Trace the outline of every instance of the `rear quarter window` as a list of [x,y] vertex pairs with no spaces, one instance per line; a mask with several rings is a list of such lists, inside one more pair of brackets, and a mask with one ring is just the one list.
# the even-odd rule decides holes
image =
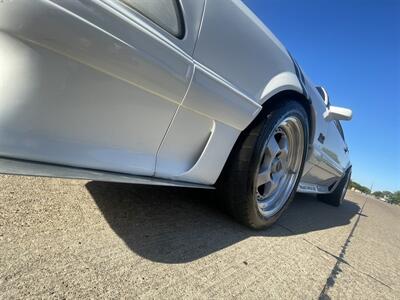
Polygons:
[[182,38],[184,34],[183,18],[180,4],[178,0],[120,0],[124,5],[138,12],[169,33],[173,35],[178,38]]

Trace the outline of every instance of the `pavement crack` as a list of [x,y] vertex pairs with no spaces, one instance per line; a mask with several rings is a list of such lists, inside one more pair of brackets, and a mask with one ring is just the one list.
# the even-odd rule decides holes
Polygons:
[[380,280],[371,275],[367,273],[362,271],[355,268],[354,269],[366,276],[381,284],[386,287],[390,289],[391,290],[393,290],[393,288]]
[[[335,284],[338,274],[342,271],[340,267],[340,266],[342,262],[341,260],[337,260],[329,275],[323,288],[320,293],[319,298],[320,299],[330,299],[329,295],[328,297],[328,292],[330,288],[332,288]],[[367,201],[367,198],[359,212],[356,220],[345,242],[339,255],[339,259],[344,259],[344,257],[346,253],[347,248],[358,224],[363,210]]]
[[[340,257],[322,248],[311,241],[303,237],[302,240],[316,248],[321,251],[341,262],[347,265],[351,266],[347,261]],[[293,234],[298,234],[298,233],[291,229],[281,224],[277,223],[276,225],[288,231]]]
[[[331,299],[328,295],[329,289],[335,285],[338,274],[342,272],[340,265],[345,262],[344,258],[348,247],[356,229],[359,223],[361,216],[363,216],[362,212],[369,198],[366,198],[365,202],[359,211],[357,218],[344,244],[336,262],[336,263],[332,269],[330,274],[327,279],[325,284],[318,298],[321,300]],[[355,268],[348,263],[345,263],[353,269],[376,281],[392,290],[391,287],[381,281],[370,275]]]
[[[360,220],[361,216],[366,216],[362,213],[368,199],[366,199],[361,208],[357,214],[357,218],[345,242],[342,247],[340,254],[338,256],[328,251],[317,245],[311,241],[303,237],[302,239],[309,244],[328,255],[335,258],[336,262],[330,273],[322,290],[318,298],[321,300],[331,299],[328,295],[329,289],[333,287],[336,283],[337,275],[342,272],[340,265],[344,264],[348,266],[354,270],[370,278],[388,288],[394,290],[390,286],[380,280],[369,274],[358,269],[353,266],[348,262],[344,258],[348,247]],[[292,234],[298,234],[297,232],[286,226],[276,222],[276,225],[284,229]]]

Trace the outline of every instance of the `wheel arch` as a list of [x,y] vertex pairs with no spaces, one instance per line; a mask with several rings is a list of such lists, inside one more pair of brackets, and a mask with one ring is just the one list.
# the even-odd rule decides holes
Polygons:
[[309,133],[309,144],[312,144],[312,142],[315,130],[315,112],[313,108],[310,100],[303,94],[293,89],[286,89],[288,90],[283,90],[276,93],[266,99],[264,98],[262,102],[262,108],[260,112],[256,118],[250,123],[246,129],[251,127],[256,122],[261,118],[263,118],[270,108],[275,104],[279,103],[283,101],[293,100],[297,102],[302,105],[306,112],[308,117]]
[[262,102],[262,108],[255,119],[242,131],[231,150],[229,155],[219,176],[216,182],[217,187],[221,183],[222,177],[225,176],[226,169],[231,160],[232,154],[235,150],[242,142],[248,131],[265,117],[273,106],[278,103],[285,101],[293,100],[299,103],[304,108],[306,112],[308,117],[309,129],[309,137],[308,141],[309,147],[313,142],[313,138],[315,130],[315,113],[312,107],[310,100],[306,98],[303,94],[293,89],[285,89],[287,90],[282,90],[274,94],[267,99],[264,98]]

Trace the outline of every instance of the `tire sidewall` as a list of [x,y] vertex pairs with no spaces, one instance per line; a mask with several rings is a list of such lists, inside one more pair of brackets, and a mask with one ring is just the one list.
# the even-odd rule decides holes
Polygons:
[[[305,159],[307,154],[309,134],[308,117],[302,105],[294,101],[288,101],[270,110],[265,120],[260,126],[263,126],[255,146],[251,161],[251,165],[249,169],[248,184],[250,190],[248,194],[249,195],[250,211],[250,218],[254,224],[253,227],[258,228],[264,228],[275,222],[287,208],[294,197],[304,168]],[[301,122],[304,133],[304,148],[300,168],[293,189],[281,209],[272,216],[266,218],[258,211],[256,196],[257,198],[257,187],[255,183],[266,142],[271,138],[275,128],[279,124],[286,118],[291,116],[297,117]]]

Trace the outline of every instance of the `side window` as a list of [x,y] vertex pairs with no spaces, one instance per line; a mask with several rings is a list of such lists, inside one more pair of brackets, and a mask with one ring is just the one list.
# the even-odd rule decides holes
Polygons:
[[184,34],[184,30],[182,13],[179,1],[177,0],[119,0],[127,6],[137,11],[168,32],[178,38],[182,38]]
[[335,120],[335,124],[338,130],[344,141],[345,141],[344,132],[340,122],[337,120]]
[[317,86],[316,89],[321,96],[324,101],[326,107],[329,108],[330,106],[329,96],[328,95],[326,91],[323,87],[319,86]]

